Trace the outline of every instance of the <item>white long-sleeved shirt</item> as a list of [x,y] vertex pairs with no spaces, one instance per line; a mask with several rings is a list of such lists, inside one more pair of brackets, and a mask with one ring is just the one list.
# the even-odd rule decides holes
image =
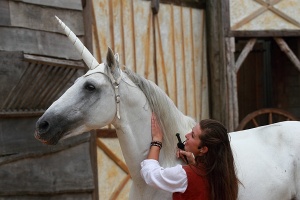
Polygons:
[[182,165],[177,165],[173,167],[165,168],[161,167],[158,161],[153,159],[147,159],[141,162],[141,175],[147,184],[154,187],[173,193],[175,192],[179,192],[184,193],[187,188],[188,181],[187,179],[187,175],[185,171],[182,167]]

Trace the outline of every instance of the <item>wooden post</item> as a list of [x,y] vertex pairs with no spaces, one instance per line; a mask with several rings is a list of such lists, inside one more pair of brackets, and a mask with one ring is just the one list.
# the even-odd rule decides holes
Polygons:
[[[92,24],[96,24],[94,20],[94,15],[93,0],[82,0],[83,11],[84,35],[84,43],[87,49],[92,53],[93,53],[93,29]],[[95,131],[91,131],[90,137],[90,153],[92,168],[94,180],[94,185],[95,187],[92,194],[94,200],[95,199],[99,199],[99,192],[98,177],[97,156],[97,151],[96,147],[97,143],[96,144],[97,139],[97,135]],[[98,44],[96,41],[96,45]]]
[[234,54],[235,50],[235,43],[234,38],[226,38],[226,61],[227,75],[228,81],[227,79],[228,88],[227,86],[228,92],[228,123],[227,127],[229,131],[233,131],[238,127],[239,123],[239,110],[238,103],[237,82],[237,73],[245,59],[253,48],[255,44],[257,39],[256,38],[250,39],[243,49],[236,62],[235,63],[235,58]]
[[228,119],[227,115],[228,109],[228,105],[227,103],[228,99],[226,85],[227,87],[226,80],[225,47],[224,36],[224,26],[223,28],[224,19],[222,13],[222,5],[225,2],[218,0],[211,0],[206,2],[206,13],[207,19],[206,23],[207,29],[207,41],[208,63],[208,71],[210,98],[210,104],[210,117],[217,120],[221,121],[224,125],[228,126]]
[[84,0],[82,1],[83,9],[83,14],[84,32],[84,44],[88,50],[92,53],[93,53],[93,37],[92,30],[93,18],[91,10],[92,11],[93,11],[92,2],[92,0]]
[[228,101],[228,110],[227,114],[228,118],[228,122],[227,127],[228,131],[234,131],[235,127],[237,127],[238,123],[238,112],[237,83],[235,69],[235,58],[234,54],[235,50],[235,41],[233,37],[227,38],[229,37],[225,38],[226,46],[226,61],[227,77],[227,81]]

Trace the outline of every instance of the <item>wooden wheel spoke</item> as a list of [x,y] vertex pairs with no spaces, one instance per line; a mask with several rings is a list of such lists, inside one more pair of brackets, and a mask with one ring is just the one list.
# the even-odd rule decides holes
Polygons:
[[272,112],[270,112],[269,115],[269,124],[272,124],[273,123]]
[[254,122],[255,127],[258,127],[259,125],[255,119],[254,117],[252,120],[253,124]]

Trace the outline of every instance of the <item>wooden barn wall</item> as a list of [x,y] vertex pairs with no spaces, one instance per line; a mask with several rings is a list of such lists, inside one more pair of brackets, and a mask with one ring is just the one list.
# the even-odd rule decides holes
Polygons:
[[[296,97],[286,93],[281,93],[291,91],[295,82],[291,83],[288,79],[298,79],[290,77],[289,70],[294,71],[294,69],[289,68],[284,58],[289,58],[289,64],[293,63],[296,68],[300,68],[297,48],[293,47],[296,52],[292,52],[286,45],[292,37],[299,38],[300,34],[300,19],[299,14],[300,2],[297,0],[223,0],[221,8],[211,8],[215,11],[221,11],[223,19],[218,26],[222,28],[223,34],[219,37],[222,45],[221,52],[215,51],[209,51],[208,55],[212,56],[216,53],[220,58],[226,70],[220,75],[228,79],[223,82],[227,88],[225,109],[227,114],[226,124],[229,129],[233,131],[238,125],[240,119],[250,112],[251,108],[257,107],[257,108],[274,106],[276,108],[280,108],[290,112],[297,116],[297,110],[295,106]],[[272,75],[274,79],[284,74],[287,77],[282,77],[280,81],[272,83],[266,90],[273,92],[273,99],[267,104],[263,102],[255,102],[258,101],[266,101],[265,95],[265,91],[257,89],[258,95],[256,99],[254,95],[246,100],[251,102],[251,107],[239,97],[246,98],[246,94],[239,95],[237,91],[246,91],[248,88],[243,88],[242,82],[247,80],[236,77],[240,67],[246,65],[252,68],[240,73],[246,75],[262,69],[257,69],[257,66],[253,68],[253,60],[247,58],[248,54],[253,57],[255,53],[251,52],[254,45],[256,45],[260,40],[278,46],[273,48],[270,52],[272,68]],[[241,53],[236,51],[236,46],[240,40],[248,41]],[[279,53],[274,51],[280,45],[278,41],[282,41],[285,47],[280,47],[280,59],[277,57]],[[255,58],[259,65],[265,65],[263,56]],[[277,91],[286,96],[294,100],[282,99]],[[249,82],[248,85],[250,89],[255,90],[254,85]],[[216,86],[210,89],[214,93]],[[212,59],[210,57],[208,61],[210,65]],[[209,48],[213,43],[210,42],[208,45]],[[237,78],[243,81],[238,82]],[[213,33],[209,29],[208,33]],[[212,99],[216,98],[212,95]],[[299,73],[294,76],[299,76]]]
[[208,117],[208,106],[206,60],[205,27],[205,13],[203,10],[164,4],[160,4],[158,15],[153,18],[149,1],[134,0],[130,1],[119,1],[93,0],[95,21],[94,32],[94,55],[101,61],[106,57],[107,47],[111,47],[115,52],[119,53],[121,64],[131,69],[135,72],[157,83],[170,97],[182,112],[198,120],[203,118]]
[[[4,102],[10,94],[13,99],[17,93],[15,89],[24,81],[28,91],[38,98],[43,81],[33,92],[32,85],[38,78],[34,79],[31,83],[28,79],[24,79],[24,75],[29,66],[42,71],[36,75],[48,72],[62,72],[67,65],[58,64],[57,69],[43,61],[52,60],[68,63],[82,59],[59,28],[54,16],[56,15],[66,22],[79,38],[84,39],[83,13],[81,0],[47,1],[41,0],[0,0],[0,6],[0,115],[0,199],[29,199],[62,199],[78,200],[83,199],[98,199],[97,184],[96,179],[97,174],[94,167],[96,155],[95,142],[93,134],[88,133],[62,141],[57,146],[47,146],[38,141],[34,137],[35,124],[38,119],[37,115],[32,115],[25,106],[20,109],[5,110]],[[80,66],[70,79],[68,83],[64,83],[57,97],[79,76],[86,71]],[[29,65],[26,58],[37,58],[41,60]],[[24,97],[28,96],[24,87]],[[53,76],[52,82],[56,81]],[[36,101],[35,97],[32,102]]]
[[[209,117],[208,88],[207,80],[205,18],[205,12],[201,9],[192,8],[160,3],[158,15],[153,16],[151,9],[151,1],[133,0],[126,1],[112,0],[93,0],[93,16],[94,20],[93,29],[93,54],[99,61],[103,61],[106,56],[107,48],[110,47],[120,55],[120,64],[130,69],[142,76],[157,83],[158,86],[164,90],[182,112],[198,120]],[[100,199],[128,199],[128,193],[131,182],[118,142],[117,138],[99,138],[97,142],[98,146],[98,167],[99,195]],[[108,130],[108,134],[113,132]]]
[[[77,60],[81,59],[80,55],[73,48],[69,41],[65,39],[65,36],[60,28],[57,24],[55,17],[56,15],[65,21],[68,21],[72,30],[82,39],[84,33],[83,24],[82,11],[78,10],[73,10],[51,7],[46,7],[42,5],[27,3],[20,1],[14,1],[2,0],[0,2],[1,6],[0,19],[0,50],[11,51],[21,51],[25,53],[53,57]],[[68,1],[71,6],[73,1]]]

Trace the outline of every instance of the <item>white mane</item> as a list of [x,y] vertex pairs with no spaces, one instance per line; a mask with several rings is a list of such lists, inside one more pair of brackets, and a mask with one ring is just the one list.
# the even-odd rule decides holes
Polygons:
[[[174,165],[170,155],[174,155],[174,150],[178,141],[175,135],[176,133],[180,133],[183,136],[194,127],[196,123],[195,120],[185,115],[179,110],[177,108],[171,99],[167,96],[165,92],[152,82],[140,76],[128,69],[124,70],[124,71],[128,76],[142,91],[145,95],[147,99],[152,112],[154,112],[159,123],[163,131],[164,135],[163,141],[162,156],[164,159],[164,163],[161,165],[170,166]],[[186,140],[183,137],[182,140]]]

